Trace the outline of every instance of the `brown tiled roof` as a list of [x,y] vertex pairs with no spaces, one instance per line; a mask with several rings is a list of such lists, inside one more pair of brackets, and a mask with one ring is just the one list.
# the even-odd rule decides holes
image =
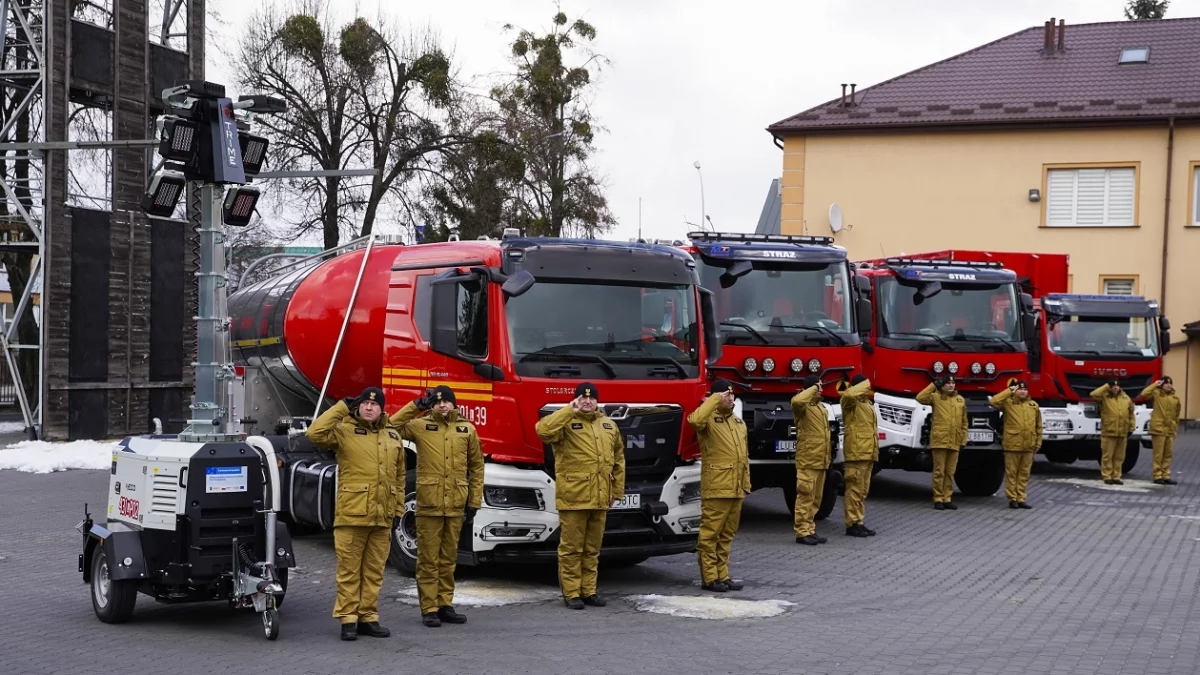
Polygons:
[[[1123,121],[1176,118],[1200,118],[1200,18],[1112,22],[1064,26],[1063,48],[1044,52],[1044,25],[1026,29],[969,51],[856,92],[854,105],[843,106],[841,97],[771,125],[767,131],[777,134],[823,130],[908,126]],[[1149,62],[1117,65],[1122,48],[1150,47]],[[1056,43],[1060,26],[1054,25]]]

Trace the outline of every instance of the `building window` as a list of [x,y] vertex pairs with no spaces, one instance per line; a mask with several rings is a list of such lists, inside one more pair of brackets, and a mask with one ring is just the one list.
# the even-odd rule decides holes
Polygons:
[[1197,198],[1200,194],[1200,163],[1192,163],[1193,180],[1190,203],[1191,205],[1190,224],[1194,226],[1200,226],[1200,202]]
[[1136,196],[1137,170],[1135,166],[1121,166],[1100,168],[1057,168],[1047,169],[1046,182],[1046,225],[1058,227],[1127,227],[1136,225]]
[[1101,276],[1101,293],[1108,295],[1136,295],[1138,291],[1138,280],[1136,276]]

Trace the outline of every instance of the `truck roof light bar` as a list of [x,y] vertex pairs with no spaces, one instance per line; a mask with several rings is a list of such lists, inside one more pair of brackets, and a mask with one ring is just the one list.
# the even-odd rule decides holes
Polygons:
[[715,232],[705,231],[688,232],[688,238],[694,242],[707,242],[730,241],[769,243],[784,243],[828,246],[834,244],[834,238],[825,236],[797,235],[742,233]]
[[1156,301],[1148,301],[1144,296],[1124,295],[1084,294],[1069,294],[1054,293],[1046,295],[1046,301],[1050,302],[1059,301],[1082,301],[1123,302],[1137,302],[1142,303],[1147,302],[1156,303]]
[[912,258],[892,257],[885,260],[886,264],[900,266],[934,266],[984,268],[995,269],[1003,269],[1004,267],[1002,263],[994,261],[963,261],[940,259],[918,259]]

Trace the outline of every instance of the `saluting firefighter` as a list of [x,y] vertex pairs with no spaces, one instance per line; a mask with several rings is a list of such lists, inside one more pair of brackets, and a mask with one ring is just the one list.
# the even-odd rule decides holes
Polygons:
[[1009,507],[1013,509],[1028,509],[1032,508],[1026,501],[1028,483],[1034,456],[1041,448],[1043,436],[1043,423],[1039,405],[1030,399],[1026,381],[1017,382],[989,399],[989,405],[1003,413],[1003,428],[1002,445],[1005,461],[1005,484]]
[[1090,397],[1099,404],[1101,420],[1101,476],[1105,484],[1122,485],[1123,465],[1126,453],[1126,442],[1136,427],[1134,404],[1127,394],[1120,387],[1118,381],[1114,379],[1091,392]]
[[[474,425],[458,414],[455,395],[451,387],[440,385],[422,397],[406,405],[391,418],[403,437],[416,445],[416,504],[417,554],[416,579],[423,625],[436,628],[444,622],[455,624],[465,623],[467,618],[453,609],[454,579],[459,539],[465,519],[470,520],[480,507],[484,478],[484,463],[479,439]],[[403,496],[403,484],[398,491],[398,499]]]
[[878,427],[870,381],[860,373],[851,379],[850,386],[841,393],[840,401],[844,426],[843,443],[845,488],[843,498],[847,536],[864,537],[874,536],[877,532],[865,526],[865,500],[869,491],[874,464],[878,459]]
[[379,624],[378,601],[390,547],[391,526],[395,517],[403,514],[403,494],[405,475],[405,459],[400,434],[383,414],[384,393],[376,387],[367,387],[357,398],[345,398],[320,415],[307,430],[307,437],[318,446],[332,450],[336,455],[338,469],[334,524],[334,547],[337,558],[336,579],[336,598],[333,614],[341,623],[341,640],[356,640],[358,634],[387,638],[391,632]]
[[622,436],[616,424],[598,409],[598,390],[594,384],[585,381],[579,385],[570,404],[541,419],[535,427],[537,435],[552,448],[555,466],[556,507],[560,517],[560,540],[558,548],[558,565],[560,585],[565,604],[572,609],[583,609],[585,605],[603,606],[607,603],[597,592],[598,561],[608,510],[615,501],[624,498],[625,466]]
[[742,590],[743,585],[732,581],[728,568],[730,548],[739,526],[743,500],[751,490],[747,429],[742,419],[734,413],[734,387],[728,380],[718,379],[713,382],[711,394],[687,419],[696,432],[701,448],[701,522],[697,545],[698,560],[704,589],[717,592]]
[[956,510],[957,506],[952,503],[953,481],[961,449],[966,444],[968,424],[965,400],[957,393],[955,380],[951,375],[931,383],[916,396],[917,403],[931,406],[933,410],[930,443],[933,455],[933,470],[932,483],[934,506],[935,510]]
[[797,544],[814,545],[826,543],[827,539],[816,534],[815,517],[822,500],[826,473],[831,459],[831,436],[828,424],[827,412],[821,401],[820,383],[817,377],[810,375],[804,379],[803,389],[790,400],[796,431],[796,451],[795,456],[796,478],[796,497],[794,507],[794,527]]
[[1156,484],[1175,485],[1178,483],[1171,479],[1170,467],[1172,459],[1174,442],[1177,432],[1181,407],[1179,399],[1175,392],[1172,378],[1166,376],[1145,388],[1141,395],[1153,408],[1149,425],[1149,431],[1152,439],[1153,453],[1153,479]]

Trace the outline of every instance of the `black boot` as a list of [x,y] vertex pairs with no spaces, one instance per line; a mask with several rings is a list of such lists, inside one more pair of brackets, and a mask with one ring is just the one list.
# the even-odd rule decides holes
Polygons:
[[1119,485],[1124,485],[1123,480],[1119,479],[1114,479],[1112,484]]
[[1167,478],[1166,479],[1162,479],[1162,484],[1167,485],[1176,485],[1179,483],[1173,479]]
[[796,537],[796,543],[813,546],[820,544],[820,541],[813,535],[807,535],[803,537]]
[[1018,502],[1014,500],[1010,500],[1008,503],[1009,508],[1012,509],[1019,509]]
[[606,600],[597,594],[593,594],[583,598],[583,601],[585,605],[596,607],[602,607],[607,605]]
[[1115,484],[1115,481],[1111,479],[1104,479],[1104,484],[1109,485]]
[[568,608],[575,610],[581,610],[585,607],[584,603],[580,597],[574,597],[566,600],[565,599],[565,603]]
[[390,636],[390,631],[380,625],[377,621],[371,622],[359,622],[357,625],[357,634],[381,638],[385,638]]
[[422,619],[422,623],[427,627],[439,627],[443,624],[435,611],[423,614]]
[[743,589],[744,585],[740,583],[736,583],[730,579],[720,580],[730,591],[739,591]]
[[867,527],[863,524],[860,523],[859,527],[865,532],[866,532],[868,536],[876,536],[876,531]]
[[1033,507],[1026,502],[1022,501],[1017,504],[1020,509],[1032,509]]
[[438,617],[445,623],[458,624],[463,624],[467,622],[467,617],[461,614],[456,612],[452,606],[442,606],[437,613]]
[[870,536],[859,524],[855,524],[846,528],[845,535],[850,536],[864,538]]
[[945,509],[945,505],[941,502],[934,502],[933,507],[936,510],[943,510]]
[[944,509],[949,510],[957,510],[958,508],[957,506],[950,502],[945,502],[943,505]]
[[824,537],[816,534],[812,535],[815,538],[819,544],[822,544],[827,543],[827,538]]
[[356,623],[341,623],[341,639],[348,641],[355,641],[357,637]]
[[714,592],[723,593],[729,590],[728,586],[723,581],[718,580],[708,583],[702,584],[702,589]]

